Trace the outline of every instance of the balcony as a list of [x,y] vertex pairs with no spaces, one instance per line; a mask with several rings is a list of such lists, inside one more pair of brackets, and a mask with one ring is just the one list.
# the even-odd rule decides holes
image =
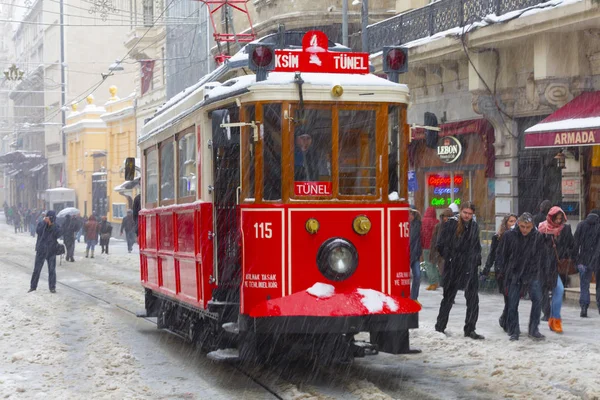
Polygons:
[[407,12],[368,26],[367,33],[369,40],[371,53],[379,52],[386,46],[399,45],[430,36],[457,27],[461,27],[482,20],[488,15],[493,14],[500,16],[513,11],[525,9],[545,2],[540,0],[440,0],[424,7]]

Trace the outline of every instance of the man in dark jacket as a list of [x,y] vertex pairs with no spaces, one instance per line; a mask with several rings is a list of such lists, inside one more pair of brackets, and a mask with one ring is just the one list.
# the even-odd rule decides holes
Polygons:
[[481,247],[478,224],[472,219],[476,209],[471,202],[464,202],[461,206],[459,216],[450,218],[443,226],[437,242],[437,249],[445,261],[444,276],[443,275],[444,287],[443,297],[435,327],[436,331],[444,333],[447,325],[450,311],[458,290],[464,288],[467,305],[467,309],[464,330],[464,335],[473,339],[485,339],[475,332],[479,312],[478,283],[478,268],[481,263]]
[[75,234],[79,231],[80,227],[79,220],[75,217],[70,216],[72,215],[66,215],[64,223],[61,230],[63,234],[63,239],[66,249],[66,261],[74,262],[74,252]]
[[[585,220],[578,224],[574,237],[575,242],[573,255],[580,275],[580,304],[581,308],[580,317],[586,318],[588,309],[590,302],[590,285],[592,277],[592,273],[595,272],[597,277],[600,269],[600,210],[592,210]],[[596,301],[600,311],[600,284],[596,283]]]
[[132,210],[128,210],[126,216],[123,220],[121,224],[120,234],[123,235],[123,231],[125,231],[128,250],[131,254],[133,245],[136,239],[135,234],[135,223],[133,219],[133,214]]
[[107,217],[103,216],[101,221],[99,225],[100,245],[101,245],[102,253],[109,254],[109,244],[112,233],[112,224],[107,221]]
[[499,269],[504,275],[504,281],[508,291],[508,332],[511,341],[518,340],[520,334],[518,308],[522,291],[528,289],[532,304],[528,332],[530,337],[536,340],[543,340],[544,336],[539,331],[542,303],[542,295],[540,277],[543,262],[542,257],[546,254],[543,250],[544,242],[543,236],[535,229],[532,214],[524,213],[519,218],[515,228],[504,233],[499,250],[500,254],[496,261],[499,265]]
[[139,213],[141,209],[141,195],[139,194],[137,195],[136,195],[133,201],[132,210],[132,214],[133,220],[135,224],[135,233],[138,237],[139,236],[138,227],[138,221]]
[[61,236],[60,228],[55,224],[56,215],[55,211],[50,210],[42,221],[38,225],[36,229],[37,236],[36,249],[36,255],[33,274],[32,275],[29,292],[36,291],[41,271],[46,260],[48,264],[48,279],[50,292],[56,293],[56,253],[58,245],[57,239]]

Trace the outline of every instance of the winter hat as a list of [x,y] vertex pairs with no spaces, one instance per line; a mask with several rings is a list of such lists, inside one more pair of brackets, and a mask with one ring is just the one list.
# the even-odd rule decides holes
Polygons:
[[457,213],[459,213],[459,208],[457,204],[453,202],[454,203],[451,203],[449,207],[452,211],[452,212],[456,214]]
[[445,208],[441,214],[441,218],[442,217],[446,216],[445,217],[449,218],[453,217],[454,213],[450,208]]
[[52,223],[54,223],[56,218],[56,212],[53,210],[49,210],[46,215],[46,217],[48,217]]

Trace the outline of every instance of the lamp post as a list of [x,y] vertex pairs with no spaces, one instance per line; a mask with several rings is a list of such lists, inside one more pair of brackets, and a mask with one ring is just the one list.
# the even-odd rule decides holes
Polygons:
[[361,48],[362,52],[369,52],[369,48],[367,31],[369,10],[368,0],[353,0],[352,5],[356,5],[361,4],[361,34],[362,44]]
[[342,42],[343,46],[348,46],[348,0],[343,0],[342,5],[342,38],[343,36]]

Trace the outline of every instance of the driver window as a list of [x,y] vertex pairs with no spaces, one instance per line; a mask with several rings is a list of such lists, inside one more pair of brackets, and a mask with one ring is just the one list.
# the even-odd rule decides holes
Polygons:
[[[332,110],[306,109],[300,123],[297,124],[294,129],[294,179],[296,183],[301,182],[331,182],[332,126]],[[327,192],[315,193],[299,193],[296,189],[296,195],[304,195],[332,194]]]
[[372,110],[355,111],[351,110],[339,110],[339,195],[376,195],[376,144],[375,140],[376,124],[376,112]]

